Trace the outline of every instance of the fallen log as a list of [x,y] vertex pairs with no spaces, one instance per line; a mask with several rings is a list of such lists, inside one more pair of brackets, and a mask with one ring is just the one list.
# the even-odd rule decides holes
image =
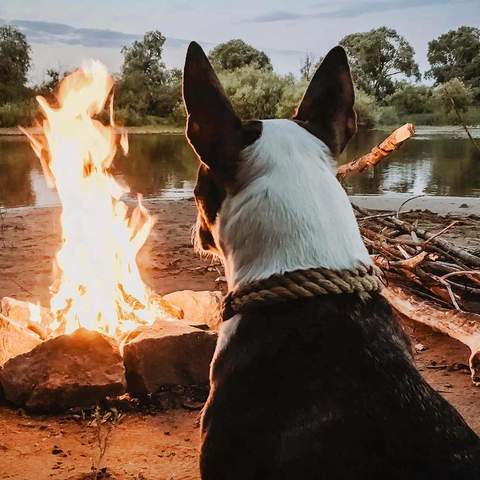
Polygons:
[[472,380],[475,386],[480,386],[480,315],[437,307],[430,302],[422,301],[398,287],[388,287],[382,290],[382,294],[388,301],[396,311],[410,319],[428,326],[433,329],[449,336],[468,346],[471,352],[469,363]]
[[355,160],[337,168],[337,178],[342,179],[354,172],[362,172],[368,167],[373,167],[394,151],[398,149],[401,145],[415,133],[415,128],[413,124],[407,123],[393,132],[382,142],[378,145],[372,148],[370,152]]

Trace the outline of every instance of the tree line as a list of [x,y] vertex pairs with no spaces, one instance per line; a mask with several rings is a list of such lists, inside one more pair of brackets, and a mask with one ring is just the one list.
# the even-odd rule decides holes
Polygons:
[[[423,75],[433,86],[422,84],[419,68],[414,58],[414,50],[407,40],[391,28],[383,27],[345,36],[339,43],[345,48],[348,55],[357,92],[356,106],[361,124],[372,126],[376,124],[393,125],[406,120],[421,124],[480,123],[480,110],[474,106],[480,101],[480,29],[463,25],[428,42],[428,60],[431,68]],[[218,45],[210,51],[209,57],[221,80],[234,106],[243,118],[279,118],[291,116],[321,59],[307,53],[296,77],[292,74],[282,75],[275,72],[270,59],[265,53],[237,38]],[[181,70],[166,68],[162,58],[166,38],[160,31],[150,31],[142,39],[122,48],[123,63],[116,79],[115,95],[118,120],[127,125],[141,125],[162,123],[181,124],[185,116],[181,95]],[[53,96],[59,81],[69,72],[60,72],[52,69],[47,71],[47,79],[37,85],[29,86],[27,81],[31,63],[31,49],[24,34],[11,25],[0,26],[0,127],[32,123],[36,110],[34,99],[36,95]]]

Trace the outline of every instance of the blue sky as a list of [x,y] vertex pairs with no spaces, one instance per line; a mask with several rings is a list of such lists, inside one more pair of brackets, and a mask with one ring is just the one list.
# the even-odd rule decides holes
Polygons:
[[480,0],[339,0],[332,2],[317,0],[244,0],[233,2],[218,0],[80,0],[2,0],[0,4],[0,19],[7,22],[15,21],[25,32],[33,46],[34,66],[32,74],[34,80],[39,80],[50,66],[67,69],[76,66],[83,58],[95,57],[105,62],[111,70],[118,71],[121,62],[120,47],[130,42],[148,30],[158,29],[168,37],[165,54],[168,66],[178,66],[182,64],[187,41],[196,39],[208,49],[220,42],[233,38],[242,38],[257,47],[265,50],[272,58],[275,68],[282,73],[290,71],[297,73],[303,56],[307,52],[322,56],[346,34],[385,25],[392,27],[409,40],[416,50],[416,56],[422,70],[428,68],[426,53],[428,41],[444,32],[462,25],[480,26]]

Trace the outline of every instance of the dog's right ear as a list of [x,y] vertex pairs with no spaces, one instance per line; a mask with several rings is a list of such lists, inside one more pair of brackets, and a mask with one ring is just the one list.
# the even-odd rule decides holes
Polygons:
[[229,161],[233,160],[240,150],[243,136],[241,120],[237,116],[220,83],[208,59],[199,44],[195,42],[191,42],[188,48],[184,69],[183,84],[183,96],[186,109],[188,115],[186,133],[188,139],[202,162],[213,169],[225,170],[229,169]]

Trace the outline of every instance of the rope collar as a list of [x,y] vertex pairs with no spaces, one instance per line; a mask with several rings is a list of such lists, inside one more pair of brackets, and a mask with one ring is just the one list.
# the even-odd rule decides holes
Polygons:
[[384,284],[380,271],[375,267],[361,265],[354,269],[336,271],[323,268],[317,268],[287,272],[283,274],[275,274],[268,278],[252,282],[228,293],[223,302],[223,321],[227,320],[236,314],[251,310],[260,306],[265,306],[288,301],[325,295],[351,294],[356,293],[362,296],[367,296],[382,289]]

